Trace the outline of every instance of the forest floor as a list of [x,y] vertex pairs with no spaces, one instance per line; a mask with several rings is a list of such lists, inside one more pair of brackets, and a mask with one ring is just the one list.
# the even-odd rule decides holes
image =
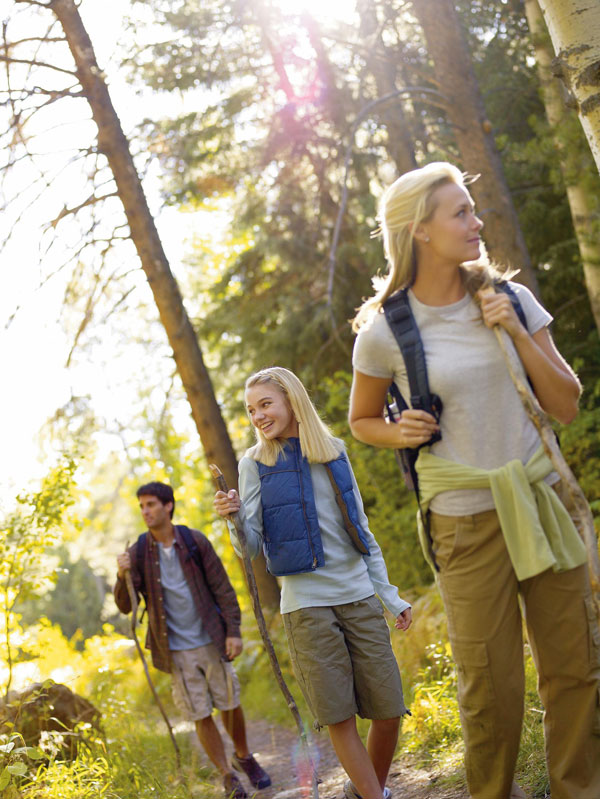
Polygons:
[[[272,786],[257,793],[257,799],[312,799],[310,783],[303,787],[296,776],[299,739],[294,731],[265,721],[247,720],[247,727],[249,746],[261,764],[271,776]],[[392,799],[468,799],[468,794],[465,787],[439,784],[438,775],[411,765],[401,758],[393,762],[387,784],[392,793]],[[343,786],[346,776],[335,755],[326,730],[314,734],[312,742],[318,754],[318,775],[322,781],[319,787],[319,799],[344,799]],[[251,797],[253,793],[243,774],[241,778]],[[199,762],[209,764],[204,754],[199,752]],[[221,789],[214,796],[219,797],[223,795]]]

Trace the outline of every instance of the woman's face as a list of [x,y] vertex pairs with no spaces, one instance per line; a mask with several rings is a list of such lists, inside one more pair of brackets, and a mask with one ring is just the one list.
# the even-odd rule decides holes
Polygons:
[[417,238],[428,253],[457,265],[464,262],[476,260],[480,255],[481,240],[479,234],[483,224],[475,214],[473,201],[465,188],[454,183],[448,183],[437,189],[432,196],[435,210],[428,221],[421,223],[417,230]]
[[252,424],[268,439],[298,437],[298,423],[294,416],[286,396],[273,382],[258,383],[246,390],[246,406]]

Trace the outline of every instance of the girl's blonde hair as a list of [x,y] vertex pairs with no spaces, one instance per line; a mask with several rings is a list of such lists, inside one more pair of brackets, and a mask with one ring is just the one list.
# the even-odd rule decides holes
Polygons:
[[[387,275],[373,279],[375,295],[363,303],[352,323],[355,332],[377,312],[388,297],[398,290],[412,285],[416,276],[415,232],[420,224],[429,220],[436,209],[434,193],[441,186],[452,183],[464,188],[479,177],[465,175],[455,166],[447,162],[433,162],[423,167],[405,173],[386,189],[380,201],[378,219],[380,227],[373,235],[382,234],[388,269]],[[502,274],[501,270],[490,264],[485,256],[478,261],[460,265],[466,289],[472,296],[479,288],[490,284]]]
[[[272,384],[284,395],[298,423],[301,451],[310,463],[323,463],[336,459],[343,448],[321,419],[304,386],[297,376],[289,370],[282,367],[270,367],[252,374],[246,381],[245,390],[260,384]],[[268,466],[274,466],[283,448],[282,443],[277,439],[270,440],[265,437],[259,428],[254,427],[258,442],[246,452],[251,458]]]

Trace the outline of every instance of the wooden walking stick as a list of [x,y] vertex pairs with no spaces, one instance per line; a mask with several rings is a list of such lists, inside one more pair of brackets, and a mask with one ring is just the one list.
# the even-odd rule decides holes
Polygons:
[[[257,585],[248,551],[246,535],[237,513],[231,513],[228,517],[233,523],[242,554],[242,562],[251,598],[254,613],[260,633],[279,687],[291,712],[297,727],[306,763],[310,765],[312,791],[313,799],[318,799],[318,785],[320,781],[317,775],[315,764],[310,752],[308,741],[302,720],[295,701],[285,681],[270,637],[267,628],[258,593]],[[228,488],[224,477],[220,469],[214,464],[210,464],[209,467],[218,489],[227,494]]]
[[[508,345],[512,340],[509,333],[497,323],[493,329],[505,360],[509,373],[522,402],[526,412],[538,431],[545,451],[565,485],[573,504],[575,517],[574,521],[585,543],[588,555],[588,562],[592,592],[595,602],[597,616],[600,618],[600,561],[598,553],[598,542],[595,531],[592,512],[583,492],[560,450],[554,431],[547,415],[540,405],[529,383],[523,380],[519,373],[521,363],[515,348]],[[496,293],[492,287],[480,290],[480,293]]]
[[166,724],[176,755],[176,765],[179,775],[183,780],[183,774],[181,770],[181,754],[168,717],[160,700],[150,675],[146,659],[142,648],[139,642],[136,631],[138,604],[136,592],[133,583],[130,570],[126,569],[124,575],[126,584],[132,607],[131,612],[131,629],[136,648],[142,662],[147,680],[154,698]]

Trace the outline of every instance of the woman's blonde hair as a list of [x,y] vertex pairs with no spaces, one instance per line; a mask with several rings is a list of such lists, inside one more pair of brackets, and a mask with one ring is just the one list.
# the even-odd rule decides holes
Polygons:
[[[299,436],[301,451],[310,463],[324,463],[338,458],[342,448],[329,429],[321,419],[304,386],[297,376],[289,370],[282,367],[269,367],[253,374],[246,380],[245,391],[258,384],[272,384],[284,395],[299,425]],[[258,442],[246,452],[248,456],[268,466],[273,466],[283,449],[281,441],[277,439],[267,439],[259,428],[254,427]]]
[[[372,281],[377,293],[363,303],[352,323],[353,330],[357,331],[382,305],[388,297],[398,290],[412,285],[416,276],[415,232],[420,224],[430,219],[436,208],[434,194],[437,189],[451,182],[463,188],[478,178],[464,174],[455,166],[447,162],[434,162],[404,174],[386,189],[380,201],[378,219],[380,226],[373,235],[382,234],[388,269],[387,275],[377,277]],[[501,275],[501,271],[489,264],[485,255],[479,261],[460,265],[466,289],[473,295],[482,286],[491,284],[493,280]]]

